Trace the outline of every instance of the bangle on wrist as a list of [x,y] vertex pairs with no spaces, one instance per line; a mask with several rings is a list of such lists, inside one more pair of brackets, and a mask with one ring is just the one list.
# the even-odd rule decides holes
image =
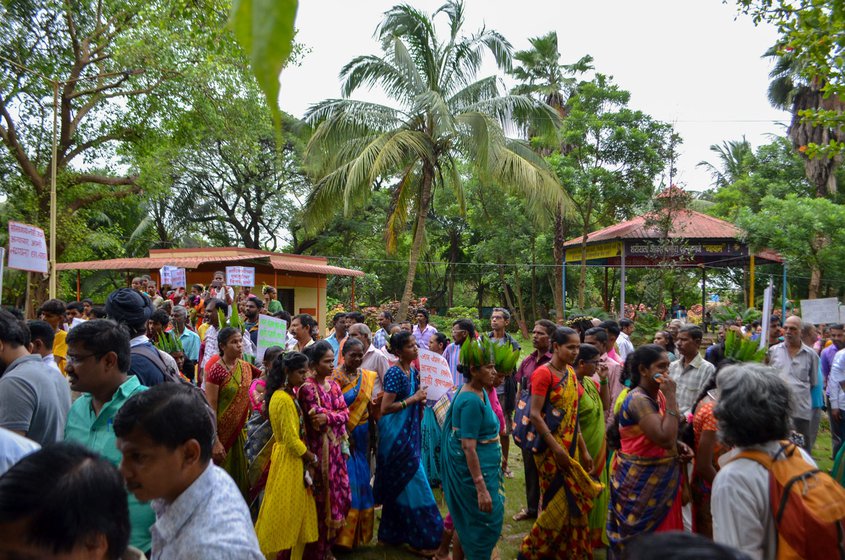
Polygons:
[[675,416],[676,418],[680,419],[681,417],[679,412],[674,410],[668,410],[665,412],[669,415]]
[[608,383],[607,379],[605,378],[600,378],[600,385],[607,385]]
[[405,401],[406,400],[402,400],[401,402],[400,400],[400,404],[403,410],[406,409],[407,405]]

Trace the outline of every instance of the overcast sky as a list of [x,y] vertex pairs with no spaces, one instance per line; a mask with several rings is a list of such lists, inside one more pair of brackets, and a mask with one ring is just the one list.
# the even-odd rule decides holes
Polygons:
[[[766,142],[768,134],[783,134],[790,115],[770,107],[766,97],[770,61],[761,58],[762,53],[777,40],[777,32],[768,26],[755,27],[747,17],[736,17],[735,3],[724,4],[719,0],[646,0],[639,2],[616,0],[596,0],[576,2],[569,0],[466,0],[466,33],[473,32],[485,24],[503,34],[517,50],[529,48],[528,38],[556,30],[563,63],[573,62],[585,54],[593,55],[596,71],[612,75],[619,86],[631,92],[630,107],[642,110],[657,119],[673,124],[683,138],[676,182],[692,191],[709,187],[710,175],[695,165],[702,160],[715,161],[709,145],[746,136],[755,147]],[[288,68],[281,76],[281,108],[300,118],[310,104],[329,97],[340,97],[339,71],[353,56],[381,53],[373,34],[385,11],[398,2],[385,0],[316,0],[300,3],[296,23],[299,33],[297,40],[310,49],[299,67]],[[413,0],[412,5],[430,13],[442,4],[442,0]],[[359,91],[355,98],[385,101],[378,92]],[[489,63],[480,76],[490,75],[495,68]]]

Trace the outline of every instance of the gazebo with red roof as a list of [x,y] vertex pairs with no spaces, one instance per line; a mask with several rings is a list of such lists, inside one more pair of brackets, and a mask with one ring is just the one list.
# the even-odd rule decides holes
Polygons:
[[702,268],[702,305],[704,305],[706,292],[706,267],[749,266],[750,284],[749,301],[754,302],[754,277],[756,264],[782,264],[783,260],[776,252],[768,250],[751,251],[745,241],[745,232],[731,223],[684,207],[676,202],[687,197],[680,188],[673,186],[656,197],[665,201],[659,209],[590,233],[586,236],[572,239],[564,243],[565,257],[564,266],[571,262],[580,265],[583,253],[590,265],[620,269],[620,317],[624,315],[626,280],[626,269],[653,267],[662,262],[675,261],[674,266]]

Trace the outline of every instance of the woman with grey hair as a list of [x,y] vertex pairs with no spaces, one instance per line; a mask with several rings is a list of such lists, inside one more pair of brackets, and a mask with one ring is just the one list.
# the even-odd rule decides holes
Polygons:
[[[777,534],[770,504],[770,475],[768,469],[753,459],[742,457],[734,459],[742,451],[763,451],[776,460],[784,460],[780,442],[789,436],[792,406],[789,388],[773,368],[753,363],[725,367],[717,376],[718,402],[714,410],[718,423],[720,437],[724,443],[735,448],[720,459],[722,467],[714,479],[711,500],[714,540],[739,549],[756,559],[767,560],[776,558],[777,550]],[[815,465],[811,457],[801,449],[797,448],[809,464]]]

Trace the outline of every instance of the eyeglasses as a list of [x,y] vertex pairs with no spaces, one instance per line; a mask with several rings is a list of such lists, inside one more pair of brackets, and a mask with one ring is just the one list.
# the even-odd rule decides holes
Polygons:
[[91,357],[97,355],[93,353],[88,354],[83,356],[77,356],[70,354],[66,354],[66,361],[68,365],[79,364],[85,360]]

